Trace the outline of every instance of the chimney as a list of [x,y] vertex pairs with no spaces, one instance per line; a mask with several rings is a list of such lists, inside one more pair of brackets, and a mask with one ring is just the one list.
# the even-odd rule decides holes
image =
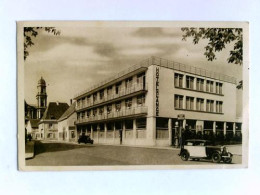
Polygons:
[[72,99],[70,99],[70,105],[72,105]]

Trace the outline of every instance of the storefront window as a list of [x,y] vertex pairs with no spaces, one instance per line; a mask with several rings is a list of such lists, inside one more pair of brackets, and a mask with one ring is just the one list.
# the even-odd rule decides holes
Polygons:
[[146,129],[146,118],[140,118],[136,119],[136,128],[139,129]]
[[125,128],[128,130],[132,130],[133,128],[133,120],[126,120],[125,123]]

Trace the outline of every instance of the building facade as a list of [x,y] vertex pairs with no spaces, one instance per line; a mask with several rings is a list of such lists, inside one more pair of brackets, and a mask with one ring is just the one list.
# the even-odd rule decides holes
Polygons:
[[76,123],[78,134],[88,134],[94,139],[95,143],[101,143],[131,145],[135,145],[164,146],[173,144],[177,126],[181,126],[195,132],[201,132],[201,134],[208,134],[212,132],[218,136],[224,136],[231,133],[241,132],[242,124],[237,122],[236,115],[236,80],[235,78],[194,67],[185,65],[156,57],[152,57],[132,67],[80,93],[75,96],[77,117]]
[[75,122],[76,122],[77,116],[75,110],[76,102],[74,102],[64,113],[59,119],[58,122],[58,140],[61,141],[72,142],[76,142],[77,140],[77,134]]
[[41,137],[41,139],[48,140],[58,140],[58,120],[69,107],[70,106],[66,103],[54,102],[50,102],[47,107],[41,119],[38,124]]
[[41,120],[35,119],[31,119],[27,122],[26,127],[28,136],[30,134],[32,137],[32,139],[36,139],[37,140],[41,139],[41,137],[38,127],[38,122]]

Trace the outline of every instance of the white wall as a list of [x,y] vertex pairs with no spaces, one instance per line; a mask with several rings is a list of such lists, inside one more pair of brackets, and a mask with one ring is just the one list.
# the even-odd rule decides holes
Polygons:
[[[162,67],[159,67],[160,72],[159,81],[159,116],[162,117],[173,118],[177,118],[177,114],[185,114],[186,119],[197,119],[223,121],[231,121],[229,122],[235,121],[236,115],[236,85],[230,83],[219,81],[224,84],[222,89],[224,96],[217,95],[182,89],[175,88],[174,85],[174,70]],[[223,107],[222,109],[224,114],[206,113],[193,111],[177,110],[174,109],[174,94],[179,94],[185,96],[190,96],[196,98],[196,97],[204,99],[204,106],[206,106],[206,99],[210,99],[215,101],[223,101]],[[196,102],[194,99],[194,105],[196,109]],[[209,80],[218,81],[212,79],[204,78]],[[185,109],[185,97],[183,100],[184,104]],[[153,89],[155,92],[155,84]],[[153,104],[155,106],[155,98]],[[195,75],[187,74],[196,77]],[[183,71],[179,73],[184,74]],[[203,78],[202,76],[198,78]],[[215,104],[214,107],[215,110]]]

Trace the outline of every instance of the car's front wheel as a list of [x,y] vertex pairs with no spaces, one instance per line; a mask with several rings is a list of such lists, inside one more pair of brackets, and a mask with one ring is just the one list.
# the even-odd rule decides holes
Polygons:
[[220,154],[216,152],[217,153],[213,153],[212,156],[212,161],[215,163],[219,163],[221,159],[221,158]]
[[187,161],[189,158],[189,153],[187,151],[183,151],[182,153],[181,151],[181,158],[183,161]]
[[224,158],[223,162],[224,160],[224,163],[231,163],[232,162],[232,158]]

